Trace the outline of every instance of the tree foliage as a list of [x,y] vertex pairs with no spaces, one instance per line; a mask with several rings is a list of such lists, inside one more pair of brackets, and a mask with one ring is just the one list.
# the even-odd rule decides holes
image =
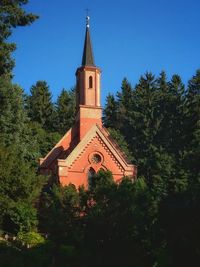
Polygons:
[[59,133],[63,134],[67,132],[72,126],[75,120],[75,89],[71,89],[70,91],[63,89],[58,97],[57,104],[56,102],[57,118],[57,125],[56,129]]
[[75,119],[75,90],[62,90],[54,104],[47,81],[38,81],[31,87],[30,95],[26,96],[20,86],[12,83],[11,79],[14,62],[11,55],[16,45],[8,42],[14,28],[31,24],[38,17],[24,11],[23,6],[29,1],[3,0],[0,3],[0,236],[0,266],[65,266],[80,267],[101,266],[130,267],[134,266],[147,267],[157,267],[198,266],[200,262],[199,230],[200,188],[200,70],[189,80],[188,85],[184,85],[179,75],[175,74],[169,80],[163,70],[158,77],[148,72],[141,76],[137,84],[133,86],[126,78],[122,80],[121,89],[114,95],[108,95],[104,112],[104,124],[123,151],[133,163],[138,165],[138,177],[135,182],[129,177],[125,177],[119,182],[115,184],[111,171],[101,171],[92,177],[90,188],[77,188],[71,184],[65,187],[60,186],[59,183],[49,185],[47,179],[39,175],[37,171],[39,157],[44,156],[73,124]]
[[50,92],[49,87],[46,81],[37,81],[36,84],[31,87],[31,94],[28,98],[27,103],[28,101],[28,114],[31,120],[35,122],[37,122],[45,129],[51,131],[53,130],[54,109],[54,108],[53,104],[51,100],[52,97]]
[[12,59],[11,54],[16,48],[16,44],[14,43],[9,43],[7,39],[11,36],[13,28],[17,28],[16,27],[29,25],[33,22],[39,17],[31,13],[27,13],[23,8],[23,5],[26,5],[28,2],[28,0],[1,0],[0,5],[0,76],[5,75],[10,78],[12,71],[12,70],[15,64],[13,58]]

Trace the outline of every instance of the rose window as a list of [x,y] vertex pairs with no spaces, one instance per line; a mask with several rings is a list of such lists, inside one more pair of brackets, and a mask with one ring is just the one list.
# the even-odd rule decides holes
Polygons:
[[101,156],[98,154],[94,154],[91,159],[91,162],[95,164],[97,164],[101,162]]

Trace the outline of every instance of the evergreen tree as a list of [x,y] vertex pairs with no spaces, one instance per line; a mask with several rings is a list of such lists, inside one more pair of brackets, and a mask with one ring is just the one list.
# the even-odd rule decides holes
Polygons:
[[45,155],[52,147],[59,140],[60,136],[58,133],[51,133],[47,134],[45,130],[42,129],[40,124],[30,122],[27,116],[27,113],[25,107],[25,99],[23,90],[18,86],[11,83],[9,79],[0,78],[0,146],[9,146],[14,144],[17,148],[20,153],[21,158],[27,162],[31,162],[32,166],[38,165],[38,158]]
[[129,149],[129,147],[126,141],[125,140],[124,136],[121,134],[119,130],[115,130],[114,128],[108,128],[108,130],[110,134],[110,135],[114,140],[116,143],[124,153],[124,156],[131,162],[135,161],[132,154]]
[[196,75],[194,75],[188,84],[188,88],[186,97],[186,101],[185,124],[185,134],[186,154],[185,163],[188,168],[190,175],[192,175],[195,180],[200,177],[199,158],[200,160],[200,70],[197,70]]
[[125,77],[122,82],[121,88],[121,92],[117,92],[117,100],[118,104],[117,119],[122,134],[126,136],[126,141],[127,139],[128,141],[132,134],[132,133],[130,130],[128,134],[127,132],[127,128],[131,129],[130,124],[130,115],[132,111],[133,105],[133,90],[131,85]]
[[106,99],[106,103],[105,107],[103,111],[103,120],[105,127],[109,128],[113,128],[118,129],[118,122],[117,118],[118,110],[118,104],[113,95],[109,94]]
[[58,98],[56,106],[57,110],[57,125],[56,130],[61,134],[63,134],[67,132],[73,124],[75,120],[75,89],[71,89],[70,91],[63,89],[59,97]]
[[14,143],[16,145],[20,145],[24,143],[24,137],[26,130],[27,117],[24,108],[24,99],[23,90],[18,86],[13,84],[7,79],[1,77],[0,80],[0,131],[1,143],[6,144],[4,145],[9,145]]
[[31,161],[34,167],[38,168],[38,159],[42,157],[45,157],[47,154],[55,145],[61,138],[62,136],[57,132],[48,132],[44,130],[40,123],[34,122],[29,122],[27,126],[29,131],[28,139],[26,143],[28,147],[29,156],[28,159],[30,163]]
[[185,100],[184,93],[185,93],[183,84],[180,77],[177,75],[173,75],[171,80],[169,83],[166,78],[166,74],[162,72],[157,80],[157,104],[158,114],[160,125],[155,141],[157,147],[161,147],[163,152],[171,159],[170,170],[169,174],[167,179],[169,184],[169,189],[173,191],[185,190],[187,186],[187,175],[184,171],[182,167],[183,163],[184,147],[183,136],[184,106]]
[[31,120],[31,121],[40,123],[44,129],[50,131],[54,130],[54,121],[55,115],[54,108],[53,104],[51,100],[52,97],[50,91],[49,92],[49,87],[45,81],[38,81],[36,84],[31,87],[31,94],[28,98],[28,114]]
[[125,78],[122,80],[121,91],[117,93],[117,95],[119,103],[120,104],[127,110],[130,110],[132,107],[133,92],[132,87],[130,83],[127,79],[128,78]]
[[168,129],[166,129],[168,126],[168,120],[170,119],[170,115],[168,112],[171,110],[168,108],[168,104],[169,84],[167,80],[166,73],[163,71],[162,71],[156,81],[157,93],[157,107],[160,120],[159,122],[158,133],[156,140],[157,142],[158,147],[159,145],[163,147],[167,150],[168,140],[169,136]]
[[14,61],[11,57],[11,53],[16,49],[16,47],[15,43],[9,43],[7,42],[12,33],[12,29],[17,27],[19,26],[23,26],[30,25],[34,20],[38,18],[37,16],[32,14],[33,13],[27,13],[22,7],[22,6],[27,4],[29,0],[14,0],[10,1],[6,0],[1,0],[0,7],[0,76],[5,75],[10,76],[13,68],[14,66]]
[[[173,170],[174,161],[172,156],[167,153],[164,147],[157,143],[157,139],[159,135],[161,128],[161,123],[164,117],[161,113],[159,109],[159,100],[160,94],[157,87],[157,82],[154,76],[150,73],[146,73],[145,76],[141,77],[139,82],[136,86],[134,94],[133,105],[133,109],[131,115],[132,139],[130,139],[131,149],[137,161],[139,176],[143,175],[148,182],[148,184],[156,193],[157,197],[164,197],[167,193],[168,184],[168,180]],[[165,83],[164,72],[162,79],[164,85]]]
[[144,77],[141,77],[139,82],[136,86],[134,97],[134,106],[131,118],[133,131],[132,140],[130,140],[131,146],[132,151],[134,151],[138,160],[138,164],[141,172],[146,178],[149,177],[150,165],[148,162],[150,159],[150,151],[155,149],[154,140],[158,130],[159,124],[158,118],[156,112],[157,114],[156,103],[156,92],[155,77],[150,73],[146,73]]
[[[183,125],[184,103],[185,99],[184,97],[185,91],[184,86],[179,75],[173,75],[171,80],[169,83],[168,104],[168,111],[167,109],[168,117],[168,121],[165,122],[165,125],[168,125],[168,129],[165,130],[168,131],[168,143],[169,151],[173,152],[177,157],[180,157],[181,150],[182,148],[183,142],[181,138],[183,131]],[[179,139],[176,137],[179,136]],[[170,117],[169,119],[169,115],[170,113]]]

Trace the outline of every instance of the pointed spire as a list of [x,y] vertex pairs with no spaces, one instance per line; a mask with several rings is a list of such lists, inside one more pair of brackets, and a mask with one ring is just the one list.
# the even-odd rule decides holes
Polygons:
[[86,16],[86,30],[85,39],[83,55],[82,60],[82,66],[95,66],[94,61],[93,55],[91,42],[89,28],[89,18],[90,20],[89,16]]

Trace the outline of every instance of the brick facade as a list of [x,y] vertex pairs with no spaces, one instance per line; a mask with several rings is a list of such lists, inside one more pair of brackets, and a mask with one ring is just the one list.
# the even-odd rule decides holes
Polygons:
[[89,183],[89,174],[98,172],[100,169],[112,171],[114,179],[117,183],[123,176],[129,176],[136,177],[137,167],[129,163],[124,154],[115,142],[110,136],[107,130],[102,126],[102,109],[100,103],[100,80],[101,70],[94,65],[88,25],[87,24],[83,58],[84,65],[77,69],[76,73],[77,87],[76,93],[77,109],[76,121],[74,125],[47,155],[45,158],[40,159],[40,173],[50,175],[57,178],[62,185],[66,185],[72,183],[77,187],[81,185],[88,187]]

